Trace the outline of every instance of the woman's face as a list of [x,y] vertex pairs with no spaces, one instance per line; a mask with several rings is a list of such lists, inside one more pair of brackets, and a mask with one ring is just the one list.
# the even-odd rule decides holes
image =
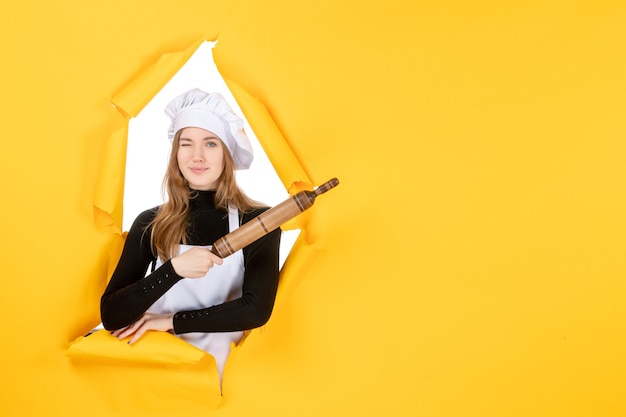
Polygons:
[[180,171],[184,177],[188,182],[191,189],[200,190],[215,190],[217,186],[217,182],[223,172],[224,166],[224,145],[217,135],[205,129],[194,127],[187,127],[182,130],[179,140],[179,146],[177,152],[177,160]]

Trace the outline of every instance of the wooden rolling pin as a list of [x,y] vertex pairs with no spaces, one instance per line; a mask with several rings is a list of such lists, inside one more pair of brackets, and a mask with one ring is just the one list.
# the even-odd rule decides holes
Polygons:
[[269,209],[263,213],[241,226],[233,232],[229,233],[216,241],[212,246],[211,252],[222,258],[229,256],[263,236],[269,233],[312,206],[316,197],[337,186],[339,182],[337,178],[333,178],[312,191],[305,190],[301,191],[274,207]]

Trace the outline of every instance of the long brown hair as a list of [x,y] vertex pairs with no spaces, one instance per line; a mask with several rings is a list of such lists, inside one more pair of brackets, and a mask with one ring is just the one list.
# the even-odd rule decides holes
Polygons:
[[[148,227],[152,226],[152,231],[150,241],[153,254],[164,262],[178,255],[178,244],[187,244],[187,224],[190,211],[190,201],[195,195],[196,191],[189,188],[188,182],[181,173],[177,160],[180,136],[184,129],[180,129],[174,136],[167,169],[163,182],[163,190],[169,198],[159,209],[155,217]],[[249,198],[239,188],[236,182],[234,161],[223,141],[222,148],[224,155],[224,167],[221,175],[218,180],[215,198],[215,204],[217,208],[227,211],[230,204],[242,212],[249,212],[264,205]]]

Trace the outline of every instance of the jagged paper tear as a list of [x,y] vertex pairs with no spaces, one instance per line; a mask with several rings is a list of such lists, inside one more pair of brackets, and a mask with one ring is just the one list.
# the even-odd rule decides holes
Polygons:
[[[117,360],[147,364],[166,364],[174,366],[198,363],[205,353],[168,333],[149,332],[133,347],[117,340],[102,329],[90,335],[78,338],[70,345],[68,356],[79,358],[90,358],[95,361]],[[290,194],[306,189],[313,189],[311,181],[280,130],[263,104],[234,82],[226,81],[228,86],[261,144],[283,184]],[[121,233],[122,215],[120,204],[124,181],[128,124],[123,129],[113,132],[107,142],[103,155],[99,178],[94,198],[94,221],[100,227],[112,227],[116,233]],[[147,71],[131,82],[112,100],[113,104],[127,120],[137,115],[180,69],[203,43],[211,41],[198,40],[184,51],[162,55]],[[313,249],[306,241],[306,233],[301,233],[285,267],[292,271],[299,271],[307,265]],[[308,212],[304,212],[283,226],[283,230],[300,229],[304,231]],[[282,278],[280,288],[284,290],[286,280]]]

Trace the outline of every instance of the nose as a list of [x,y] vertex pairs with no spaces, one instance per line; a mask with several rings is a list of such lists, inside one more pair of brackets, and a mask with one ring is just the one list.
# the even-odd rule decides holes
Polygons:
[[202,147],[198,146],[195,146],[193,150],[193,152],[192,157],[193,161],[197,161],[199,162],[204,160],[204,155]]

